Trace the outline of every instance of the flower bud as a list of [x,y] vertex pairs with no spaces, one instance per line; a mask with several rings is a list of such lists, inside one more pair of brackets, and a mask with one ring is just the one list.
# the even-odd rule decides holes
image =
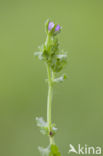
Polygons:
[[48,30],[51,31],[54,27],[54,23],[53,22],[49,22],[48,26]]
[[59,24],[58,24],[55,29],[55,31],[60,31],[61,28]]

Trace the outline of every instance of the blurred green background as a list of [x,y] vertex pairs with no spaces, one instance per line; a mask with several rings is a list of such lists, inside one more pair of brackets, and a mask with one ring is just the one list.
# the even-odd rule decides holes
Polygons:
[[52,117],[59,129],[55,139],[63,156],[67,156],[70,142],[76,147],[77,144],[93,146],[103,146],[103,0],[51,0],[53,1],[45,0],[4,0],[0,0],[0,156],[38,156],[40,155],[37,149],[38,146],[48,146],[48,138],[40,134],[39,130],[36,126],[35,119],[36,116],[43,116],[46,120],[46,108],[47,88],[47,84],[45,83],[46,73],[45,65],[33,56],[34,51],[38,50],[38,46],[42,44],[45,40],[44,24],[45,20],[49,18],[63,26],[63,30],[59,37],[60,37],[61,44],[68,53],[69,58],[68,63],[64,70],[68,75],[68,79],[63,84],[55,86],[52,112]]

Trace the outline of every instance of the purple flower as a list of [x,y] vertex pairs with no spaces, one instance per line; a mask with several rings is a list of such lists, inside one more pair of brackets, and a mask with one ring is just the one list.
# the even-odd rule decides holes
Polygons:
[[[48,30],[51,31],[54,27],[55,26],[54,22],[49,22],[48,25]],[[61,28],[59,24],[57,26],[56,24],[55,31],[55,32],[59,32]]]
[[55,29],[55,31],[60,31],[61,28],[59,24],[58,24]]
[[51,30],[52,30],[55,24],[53,22],[49,22],[48,27],[49,32]]

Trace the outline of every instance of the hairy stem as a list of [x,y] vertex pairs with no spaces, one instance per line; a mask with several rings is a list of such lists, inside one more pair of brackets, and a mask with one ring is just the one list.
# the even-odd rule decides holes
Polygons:
[[47,120],[49,128],[50,130],[51,122],[51,111],[52,97],[52,85],[51,72],[49,65],[47,68],[48,72],[48,93],[47,106]]
[[[48,77],[48,92],[47,105],[47,119],[49,132],[51,132],[51,122],[52,124],[51,115],[51,111],[52,103],[53,89],[53,79],[54,77],[52,73],[51,75],[52,71],[51,73],[51,67],[50,69],[49,65],[47,65]],[[54,142],[53,137],[51,136],[49,136],[50,140],[50,144],[53,144]]]

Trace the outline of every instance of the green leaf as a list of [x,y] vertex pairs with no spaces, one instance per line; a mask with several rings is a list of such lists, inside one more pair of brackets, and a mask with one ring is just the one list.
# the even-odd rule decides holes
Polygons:
[[60,154],[58,147],[54,144],[51,145],[50,145],[46,148],[40,147],[38,148],[41,154],[41,156],[61,156],[61,152]]
[[47,121],[46,123],[42,117],[36,117],[37,125],[39,127],[43,127],[47,126]]
[[63,59],[67,58],[67,55],[65,54],[61,54],[56,56],[58,57],[56,58]]
[[35,52],[34,55],[37,56],[41,61],[43,59],[43,55],[42,57],[43,52]]
[[57,55],[58,54],[54,55],[53,59],[52,57],[52,62],[51,67],[53,71],[57,73],[60,72],[63,68],[67,61],[67,55],[65,54],[59,54]]
[[54,144],[52,144],[50,148],[50,152],[49,156],[61,156],[61,152],[60,154],[58,147]]
[[55,78],[53,82],[58,82],[56,83],[62,82],[66,79],[66,75],[64,73],[63,75],[57,78]]
[[50,146],[46,147],[48,148],[38,147],[38,149],[40,152],[42,156],[49,156],[50,150]]
[[39,117],[36,117],[37,126],[40,127],[40,132],[44,135],[48,135],[49,133],[48,126],[47,121],[46,123],[42,117],[37,118]]

